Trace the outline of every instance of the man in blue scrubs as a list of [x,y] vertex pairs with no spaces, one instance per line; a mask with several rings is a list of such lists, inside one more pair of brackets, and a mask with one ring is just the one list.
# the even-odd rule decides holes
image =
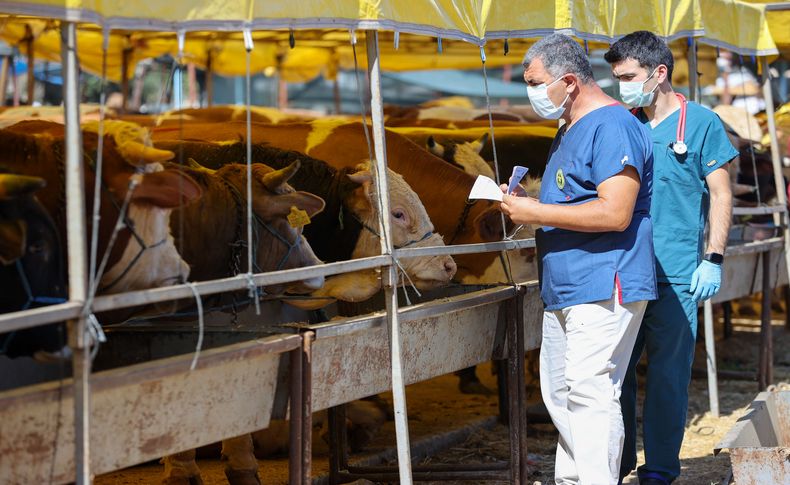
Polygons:
[[[732,201],[727,165],[738,153],[730,143],[717,114],[695,103],[683,101],[673,90],[671,83],[673,60],[671,51],[662,40],[650,32],[640,31],[626,36],[614,44],[604,56],[612,66],[614,77],[619,80],[621,99],[635,110],[636,117],[650,131],[654,157],[654,179],[651,212],[653,224],[659,299],[648,304],[626,377],[621,398],[626,434],[620,477],[626,477],[636,466],[636,366],[644,350],[647,354],[647,380],[643,416],[645,463],[637,469],[641,485],[667,485],[680,475],[679,453],[686,423],[689,385],[697,327],[697,303],[714,296],[721,286],[721,268],[730,224]],[[707,248],[703,254],[703,230],[707,218],[711,229]]]
[[541,389],[544,401],[559,434],[554,477],[557,484],[614,485],[618,479],[624,432],[619,400],[620,390],[647,302],[657,297],[656,288],[652,227],[649,213],[652,181],[652,149],[648,132],[627,109],[601,91],[594,79],[584,48],[567,36],[556,34],[541,39],[529,49],[523,61],[530,102],[537,114],[548,119],[562,119],[566,122],[556,135],[543,179],[539,201],[520,194],[505,195],[500,209],[516,223],[542,225],[536,233],[542,299],[545,305],[540,363]]

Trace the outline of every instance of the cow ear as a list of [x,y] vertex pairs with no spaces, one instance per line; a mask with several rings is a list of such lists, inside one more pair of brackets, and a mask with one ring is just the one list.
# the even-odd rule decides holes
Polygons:
[[353,173],[347,175],[350,180],[360,185],[372,184],[373,180],[371,170],[362,170],[357,172]]
[[325,203],[323,199],[311,193],[300,191],[275,196],[267,199],[265,206],[260,203],[256,204],[255,211],[260,214],[266,214],[270,217],[286,217],[290,212],[292,207],[306,211],[309,217],[311,218],[321,212],[325,208]]
[[132,194],[131,201],[137,203],[149,204],[163,208],[173,208],[185,205],[201,197],[203,192],[201,187],[189,176],[177,170],[168,169],[158,172],[148,173],[143,176],[141,181]]
[[480,237],[481,235],[482,240],[488,242],[501,240],[504,236],[502,228],[501,217],[501,213],[496,209],[492,207],[479,215],[475,221]]
[[22,220],[11,220],[9,221],[0,221],[0,263],[7,265],[13,263],[24,255],[25,251],[27,224]]
[[323,211],[325,207],[325,201],[321,198],[311,193],[300,191],[298,191],[292,194],[296,199],[296,203],[294,205],[298,208],[306,211],[311,218]]
[[486,143],[487,143],[489,135],[488,133],[484,133],[481,137],[473,142],[472,143],[472,148],[479,154],[482,150]]
[[435,141],[432,135],[427,138],[426,145],[429,151],[440,158],[443,157],[445,149],[442,145]]

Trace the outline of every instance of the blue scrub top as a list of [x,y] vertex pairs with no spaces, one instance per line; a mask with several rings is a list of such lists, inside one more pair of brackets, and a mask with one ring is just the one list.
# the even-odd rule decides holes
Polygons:
[[654,180],[651,210],[658,281],[663,282],[689,284],[693,273],[699,264],[704,242],[703,233],[709,206],[709,191],[705,179],[710,173],[726,164],[739,154],[732,145],[717,114],[693,102],[687,102],[685,137],[688,152],[681,156],[674,153],[671,144],[676,140],[680,109],[675,111],[653,128],[641,110],[636,115],[649,131],[652,141],[654,160]]
[[626,165],[634,167],[639,174],[641,184],[630,225],[624,232],[585,233],[550,227],[544,227],[536,232],[541,290],[541,294],[546,310],[555,310],[574,305],[611,299],[616,281],[621,288],[620,297],[621,303],[655,299],[657,295],[651,218],[649,212],[651,201],[653,160],[651,142],[647,130],[629,111],[617,104],[596,109],[580,119],[569,129],[561,128],[555,137],[541,187],[540,202],[548,204],[577,205],[598,198],[597,186],[611,177],[621,173]]

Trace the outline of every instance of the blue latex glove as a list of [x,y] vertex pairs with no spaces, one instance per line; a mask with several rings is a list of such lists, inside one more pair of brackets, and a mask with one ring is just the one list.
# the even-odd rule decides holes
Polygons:
[[692,275],[690,289],[693,301],[704,301],[714,296],[719,290],[721,286],[722,267],[704,259]]

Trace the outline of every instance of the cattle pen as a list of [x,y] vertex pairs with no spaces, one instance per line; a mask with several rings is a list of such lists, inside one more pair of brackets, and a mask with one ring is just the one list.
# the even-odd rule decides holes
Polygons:
[[[11,21],[33,17],[56,20],[61,33],[66,140],[65,179],[68,226],[68,302],[0,315],[0,328],[4,333],[67,320],[73,377],[0,391],[0,480],[4,483],[91,483],[94,476],[267,427],[275,419],[290,418],[289,483],[311,483],[312,412],[328,409],[333,423],[331,470],[333,484],[371,476],[385,482],[446,479],[501,480],[522,484],[527,480],[524,352],[540,345],[542,305],[535,280],[433,293],[433,297],[403,305],[398,298],[402,259],[443,255],[454,256],[535,248],[534,238],[441,246],[396,248],[389,217],[379,217],[380,255],[295,269],[255,272],[250,255],[250,268],[232,277],[115,294],[96,295],[87,221],[79,111],[78,25],[89,24],[108,42],[113,30],[146,30],[174,35],[181,54],[190,31],[232,31],[241,34],[247,57],[247,124],[250,118],[250,54],[256,47],[254,31],[277,31],[291,41],[299,29],[340,29],[347,43],[357,45],[357,34],[364,34],[369,88],[370,138],[376,194],[388,194],[387,158],[381,82],[379,31],[393,31],[396,44],[400,33],[432,36],[472,43],[485,71],[485,44],[532,37],[548,30],[569,30],[588,42],[601,41],[601,36],[575,27],[533,24],[526,30],[507,24],[499,30],[485,28],[484,22],[470,25],[443,11],[430,25],[419,21],[419,7],[407,18],[379,19],[360,8],[359,2],[342,2],[301,19],[296,11],[285,16],[260,6],[252,18],[241,10],[233,20],[215,20],[208,9],[199,20],[179,21],[189,17],[185,11],[161,12],[150,6],[150,18],[131,16],[119,1],[118,15],[110,10],[73,9],[41,2],[3,4],[0,13]],[[104,370],[94,371],[95,313],[188,299],[198,302],[211,295],[250,290],[257,296],[257,288],[365,270],[381,270],[383,310],[316,323],[273,300],[255,303],[263,317],[247,313],[253,323],[262,320],[269,325],[241,329],[194,322],[152,330],[173,348],[137,346],[138,356],[112,342],[130,342],[149,327],[108,329],[110,355],[98,353]],[[404,386],[494,359],[506,362],[503,411],[510,426],[510,461],[484,466],[462,464],[435,468],[412,467]],[[785,190],[778,190],[778,206],[739,210],[736,214],[775,214],[784,232],[761,242],[744,241],[728,247],[723,290],[716,303],[787,284],[787,203]],[[344,403],[389,390],[393,391],[398,457],[397,468],[349,466],[340,430]],[[717,409],[711,304],[704,309],[712,409]],[[761,387],[771,383],[770,315],[763,312],[765,354],[759,369]],[[764,56],[775,52],[741,46],[694,29],[702,41]],[[776,134],[771,143],[777,184],[782,183]],[[379,214],[390,214],[389,197],[376,197]],[[764,60],[765,96],[770,101],[769,68]],[[266,319],[267,312],[281,312],[276,325]],[[205,348],[187,352],[199,336]],[[685,31],[665,34],[667,38],[688,38]],[[690,40],[690,59],[694,58],[697,38]],[[764,309],[770,306],[770,291],[764,291]],[[772,113],[768,114],[769,126],[775,131]],[[250,242],[252,222],[246,222]]]

